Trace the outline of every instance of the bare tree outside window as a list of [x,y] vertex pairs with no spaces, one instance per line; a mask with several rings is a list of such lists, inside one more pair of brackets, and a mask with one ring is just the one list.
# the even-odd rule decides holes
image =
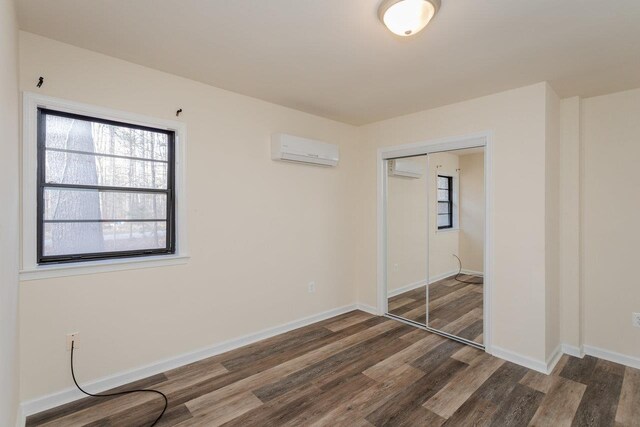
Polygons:
[[[101,223],[84,223],[63,222],[51,224],[51,253],[99,252],[103,250],[104,241]],[[101,212],[100,198],[98,192],[61,191],[57,194],[53,217],[54,221],[70,218],[76,215],[82,218],[101,218]],[[61,184],[71,184],[80,182],[90,185],[98,185],[98,177],[96,163],[91,157],[86,156],[75,161],[69,161],[65,153],[59,153],[60,161],[51,163],[61,168]],[[86,121],[74,120],[67,134],[65,146],[67,150],[94,152],[94,143],[92,134],[91,123]],[[78,212],[71,212],[72,209],[78,209]]]
[[39,159],[38,178],[40,194],[39,201],[39,263],[60,262],[166,253],[174,253],[174,172],[173,156],[174,132],[41,109],[39,113]]

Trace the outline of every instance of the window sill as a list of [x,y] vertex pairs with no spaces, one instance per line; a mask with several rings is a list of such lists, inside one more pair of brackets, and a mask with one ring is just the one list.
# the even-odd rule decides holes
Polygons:
[[460,229],[458,228],[449,228],[445,229],[438,229],[437,228],[436,233],[444,233],[460,231]]
[[68,264],[43,265],[21,270],[19,276],[20,281],[29,281],[60,277],[64,277],[93,274],[117,271],[152,268],[186,264],[190,257],[187,255],[160,255],[146,257],[136,258],[105,260]]

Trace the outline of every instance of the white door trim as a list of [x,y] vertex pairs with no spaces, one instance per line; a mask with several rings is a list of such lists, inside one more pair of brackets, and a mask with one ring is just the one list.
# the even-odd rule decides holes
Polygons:
[[483,306],[484,314],[483,337],[485,352],[491,353],[492,323],[492,316],[493,252],[493,189],[494,185],[492,172],[493,166],[493,131],[486,131],[478,133],[467,135],[436,139],[413,143],[384,147],[377,149],[377,314],[384,315],[387,311],[386,284],[387,280],[386,255],[387,248],[386,229],[386,191],[387,177],[385,161],[392,158],[413,156],[452,150],[485,146],[485,218],[484,283]]

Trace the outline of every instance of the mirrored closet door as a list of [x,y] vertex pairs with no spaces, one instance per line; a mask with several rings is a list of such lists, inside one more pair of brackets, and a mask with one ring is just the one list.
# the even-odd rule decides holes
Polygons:
[[483,346],[483,295],[485,205],[484,146],[386,160],[385,222],[386,228],[386,282],[388,315],[475,346]]
[[427,326],[426,306],[427,298],[426,280],[427,276],[428,227],[428,156],[419,156],[388,160],[387,165],[387,202],[386,206],[387,252],[387,285],[388,313],[406,320]]
[[467,149],[429,154],[430,178],[430,220],[429,247],[428,328],[479,344],[483,343],[483,284],[485,205],[484,186],[484,148],[479,148]]

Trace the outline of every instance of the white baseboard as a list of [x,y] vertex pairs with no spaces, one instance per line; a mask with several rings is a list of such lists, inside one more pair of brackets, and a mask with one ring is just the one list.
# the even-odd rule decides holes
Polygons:
[[563,354],[562,347],[563,346],[559,344],[554,350],[551,355],[547,358],[546,365],[546,374],[550,374],[553,370],[562,356]]
[[361,303],[357,303],[356,305],[355,303],[355,308],[357,309],[373,315],[380,315],[383,313],[379,313],[377,308],[366,304]]
[[640,369],[640,358],[638,357],[626,355],[612,351],[588,345],[583,345],[584,354],[592,356],[609,361],[627,366],[633,368]]
[[425,281],[418,281],[401,287],[394,290],[388,293],[388,298],[394,297],[400,294],[416,289],[425,285]]
[[546,374],[548,373],[548,364],[544,361],[534,359],[528,356],[525,356],[515,352],[493,345],[491,348],[491,354],[494,356],[539,372]]
[[482,271],[470,270],[466,269],[462,269],[461,272],[462,274],[476,276],[484,276],[484,274]]
[[429,280],[429,284],[431,284],[441,280],[449,277],[454,276],[458,273],[458,269],[447,272],[434,276],[432,276]]
[[[388,298],[393,297],[405,292],[407,292],[425,285],[425,280],[419,281],[403,286],[392,291],[388,293]],[[430,278],[429,283],[430,284],[434,283],[438,281],[455,275],[459,272],[457,270],[452,271],[437,275]],[[463,271],[464,274],[473,274],[471,273],[464,273],[464,269]]]
[[586,355],[588,355],[620,364],[633,368],[640,369],[640,357],[631,356],[589,345],[577,346],[566,344],[562,344],[562,349],[563,353],[574,357],[582,358]]
[[584,355],[584,350],[580,347],[568,344],[563,343],[561,346],[562,348],[562,352],[567,355],[579,358],[583,358],[585,354]]
[[[87,384],[83,384],[83,388],[92,393],[99,393],[120,386],[188,364],[241,347],[305,326],[358,309],[377,315],[377,309],[364,304],[351,304],[323,312],[294,321],[207,347],[124,372],[119,373],[99,379]],[[69,388],[44,396],[20,403],[17,426],[21,427],[25,425],[26,417],[85,397],[82,393],[75,388]]]
[[490,353],[495,356],[542,373],[549,374],[553,369],[563,354],[566,354],[575,357],[582,358],[586,355],[588,355],[623,365],[633,368],[640,369],[640,357],[626,355],[612,351],[588,345],[580,347],[567,344],[560,344],[550,356],[545,363],[493,345]]

